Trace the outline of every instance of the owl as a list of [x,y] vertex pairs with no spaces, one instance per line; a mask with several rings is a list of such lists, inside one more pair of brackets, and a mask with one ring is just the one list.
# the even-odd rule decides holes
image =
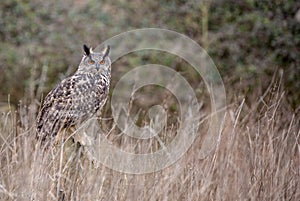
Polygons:
[[111,76],[111,62],[109,57],[110,47],[108,46],[99,52],[94,52],[93,49],[85,45],[83,45],[84,54],[77,70],[73,75],[61,81],[55,88],[51,90],[45,98],[42,106],[37,118],[36,127],[37,138],[44,144],[55,141],[59,132],[63,129],[75,126],[82,123],[92,117],[102,108],[106,101],[109,91]]

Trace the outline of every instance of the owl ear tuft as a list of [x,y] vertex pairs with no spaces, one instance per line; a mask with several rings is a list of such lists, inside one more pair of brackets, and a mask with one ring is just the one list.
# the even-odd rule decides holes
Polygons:
[[84,43],[83,48],[84,52],[86,56],[89,56],[91,52],[90,51],[91,48],[90,48],[86,45]]
[[93,54],[93,48],[91,46],[89,50],[91,54],[92,52]]
[[103,56],[104,58],[109,55],[110,51],[110,46],[109,45],[102,50]]

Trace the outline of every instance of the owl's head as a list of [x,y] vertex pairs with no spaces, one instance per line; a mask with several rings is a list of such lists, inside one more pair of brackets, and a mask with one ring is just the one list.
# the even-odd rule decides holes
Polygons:
[[99,52],[94,52],[92,48],[90,46],[90,49],[87,45],[83,45],[84,54],[82,59],[80,63],[78,71],[85,71],[90,72],[99,73],[107,71],[110,71],[111,62],[109,58],[110,46],[108,46],[103,49]]

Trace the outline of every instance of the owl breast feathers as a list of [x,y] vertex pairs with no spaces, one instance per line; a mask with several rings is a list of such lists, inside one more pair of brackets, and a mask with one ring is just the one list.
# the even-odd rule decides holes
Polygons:
[[74,75],[63,80],[53,89],[48,94],[45,99],[37,119],[37,138],[44,142],[53,140],[61,129],[77,125],[85,121],[94,115],[106,102],[110,84],[110,61],[108,57],[109,46],[99,53],[94,53],[91,48],[84,45],[84,55],[78,69]]

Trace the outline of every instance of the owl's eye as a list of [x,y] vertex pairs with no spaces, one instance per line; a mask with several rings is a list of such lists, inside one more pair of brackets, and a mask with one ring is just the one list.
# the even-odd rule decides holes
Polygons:
[[94,64],[96,62],[92,60],[89,60],[88,63],[90,64]]
[[105,64],[105,60],[104,59],[100,61],[101,66],[102,65]]

